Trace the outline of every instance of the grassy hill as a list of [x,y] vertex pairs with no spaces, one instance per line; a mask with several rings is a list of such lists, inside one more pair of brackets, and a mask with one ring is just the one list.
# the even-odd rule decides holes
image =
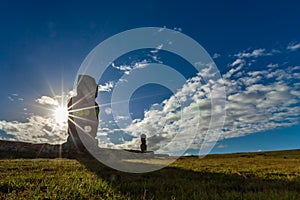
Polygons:
[[300,150],[252,153],[229,154],[223,155],[210,155],[201,159],[197,157],[182,157],[168,167],[154,172],[142,174],[131,174],[119,172],[100,164],[96,161],[88,158],[70,159],[10,159],[4,158],[0,159],[0,199],[290,199],[300,199]]

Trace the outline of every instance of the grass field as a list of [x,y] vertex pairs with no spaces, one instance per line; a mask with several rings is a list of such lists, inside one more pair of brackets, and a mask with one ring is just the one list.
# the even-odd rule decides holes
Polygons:
[[218,155],[210,155],[202,159],[195,157],[182,157],[168,167],[154,172],[142,174],[131,174],[119,172],[99,164],[96,160],[86,159],[0,159],[0,199],[290,199],[300,199],[300,150],[293,151],[284,151],[260,153],[249,153]]

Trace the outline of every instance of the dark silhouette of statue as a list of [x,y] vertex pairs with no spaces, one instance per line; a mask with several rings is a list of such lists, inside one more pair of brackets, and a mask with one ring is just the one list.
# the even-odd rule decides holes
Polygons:
[[87,147],[98,147],[98,141],[96,138],[99,121],[98,118],[99,111],[99,107],[95,100],[98,94],[98,86],[94,78],[87,75],[79,75],[77,83],[77,95],[71,98],[68,103],[68,110],[69,114],[68,125],[68,137],[67,142],[65,146],[67,150],[76,149],[77,152],[82,152],[86,151]]
[[142,154],[143,153],[147,151],[146,139],[146,135],[144,134],[142,134],[141,137],[141,145],[140,146]]

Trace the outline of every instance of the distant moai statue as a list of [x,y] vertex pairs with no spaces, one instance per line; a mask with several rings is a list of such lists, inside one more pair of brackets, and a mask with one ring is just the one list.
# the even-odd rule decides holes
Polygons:
[[140,146],[142,154],[143,153],[147,151],[146,139],[146,135],[144,134],[142,134],[141,137],[141,145]]
[[99,121],[98,118],[99,111],[99,107],[95,100],[98,94],[98,86],[94,78],[90,76],[86,75],[79,75],[77,83],[77,95],[71,98],[68,103],[68,110],[69,114],[68,125],[68,137],[66,145],[68,149],[73,147],[80,151],[86,151],[84,144],[91,146],[98,147],[98,141],[96,138]]

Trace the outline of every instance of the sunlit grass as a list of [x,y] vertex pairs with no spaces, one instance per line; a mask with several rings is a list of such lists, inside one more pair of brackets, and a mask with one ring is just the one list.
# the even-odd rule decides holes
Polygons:
[[[241,154],[227,155],[210,155],[202,159],[195,157],[184,157],[179,159],[170,166],[155,172],[140,174],[131,174],[119,172],[100,164],[94,160],[87,159],[84,162],[70,159],[22,159],[0,160],[0,198],[7,199],[223,199],[300,199],[300,151],[284,151],[282,152]],[[156,159],[151,161],[161,165],[162,160]]]
[[85,166],[74,160],[62,159],[36,159],[28,160],[19,159],[15,160],[0,160],[0,197],[7,199],[88,199],[93,196],[97,199],[118,199],[122,198],[122,195],[111,187],[107,181],[103,180],[93,173],[87,170]]

